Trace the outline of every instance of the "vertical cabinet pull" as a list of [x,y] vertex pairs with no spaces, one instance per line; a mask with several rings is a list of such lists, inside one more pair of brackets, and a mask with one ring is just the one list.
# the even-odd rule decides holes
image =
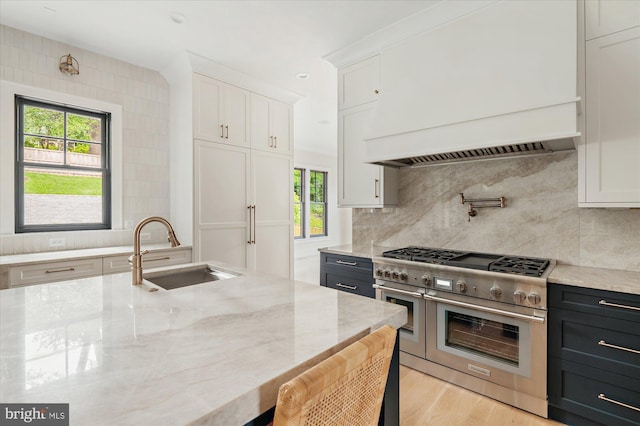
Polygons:
[[229,139],[229,127],[227,124],[225,127],[226,131],[226,135],[225,138],[228,139]]
[[272,137],[274,138],[274,148],[277,148],[277,138],[276,136]]
[[375,198],[379,198],[379,179],[375,179],[374,186],[374,192]]
[[274,145],[273,136],[270,136],[269,139],[270,139],[269,143],[269,147],[273,147]]
[[223,138],[224,138],[224,125],[222,124],[221,123],[220,128],[221,132],[220,137]]
[[254,244],[256,244],[256,206],[254,205],[252,206],[253,214],[253,225],[252,227],[253,231],[253,235],[251,243]]
[[250,204],[247,208],[249,212],[249,235],[248,239],[247,244],[251,244],[252,230],[252,207]]

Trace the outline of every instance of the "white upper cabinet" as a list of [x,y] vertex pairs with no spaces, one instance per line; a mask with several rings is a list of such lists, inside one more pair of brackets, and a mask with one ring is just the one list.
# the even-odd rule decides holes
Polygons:
[[606,35],[586,42],[586,130],[585,145],[579,149],[581,167],[580,182],[580,205],[584,207],[640,207],[640,26]]
[[285,154],[291,154],[293,151],[292,140],[292,109],[290,105],[253,93],[251,95],[251,148],[256,149]]
[[380,89],[380,57],[378,55],[338,71],[338,91],[339,95],[338,106],[340,110],[356,106],[376,100]]
[[636,26],[640,26],[640,1],[636,0],[586,0],[585,4],[586,26],[586,40],[590,40],[599,37],[632,28]]
[[194,74],[193,86],[194,94],[194,138],[208,141],[225,143],[238,146],[250,147],[250,92],[242,89],[199,74]]

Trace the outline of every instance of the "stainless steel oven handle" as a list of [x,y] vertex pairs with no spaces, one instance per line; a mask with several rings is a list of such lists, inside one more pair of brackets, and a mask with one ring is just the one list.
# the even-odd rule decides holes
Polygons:
[[377,284],[372,284],[373,288],[382,290],[387,291],[391,293],[395,293],[405,295],[422,298],[425,294],[417,292],[412,292],[398,289],[387,287],[383,285]]
[[440,297],[425,294],[424,298],[428,300],[442,303],[457,306],[463,307],[480,311],[492,313],[510,317],[515,318],[543,323],[545,322],[545,318],[541,317],[516,313],[488,307],[471,304],[464,302],[440,298]]

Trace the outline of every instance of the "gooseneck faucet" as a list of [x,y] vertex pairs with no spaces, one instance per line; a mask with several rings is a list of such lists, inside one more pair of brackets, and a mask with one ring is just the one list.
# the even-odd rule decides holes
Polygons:
[[144,254],[148,253],[148,250],[141,252],[141,231],[144,226],[152,222],[158,222],[163,224],[167,228],[168,236],[168,240],[173,248],[180,245],[180,244],[170,223],[164,218],[157,216],[151,216],[143,219],[138,223],[134,230],[134,250],[133,254],[129,259],[129,261],[132,265],[132,285],[138,285],[142,284],[142,258]]

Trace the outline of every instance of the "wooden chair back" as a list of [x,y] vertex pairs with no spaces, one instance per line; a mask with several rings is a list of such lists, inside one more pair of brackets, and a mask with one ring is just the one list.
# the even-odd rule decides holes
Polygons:
[[281,386],[278,395],[273,426],[291,426],[295,425],[316,426],[376,426],[378,422],[397,331],[389,326],[384,326],[333,355]]

